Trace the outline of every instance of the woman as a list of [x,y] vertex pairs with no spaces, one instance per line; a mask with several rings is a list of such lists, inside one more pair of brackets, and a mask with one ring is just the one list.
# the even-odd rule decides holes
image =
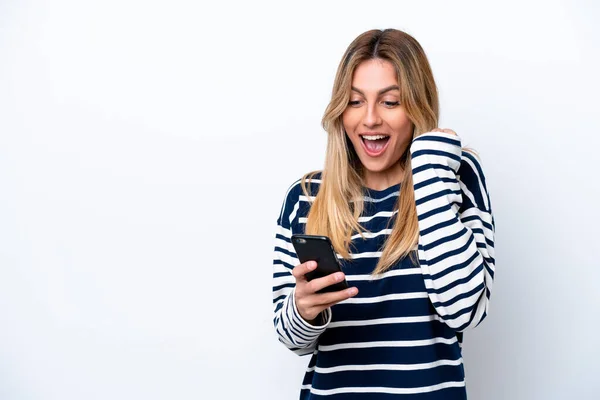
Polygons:
[[[479,324],[486,317],[494,273],[494,221],[484,175],[479,161],[471,152],[462,150],[460,138],[451,130],[438,128],[438,101],[437,90],[427,58],[416,40],[404,32],[389,29],[364,32],[350,44],[338,68],[331,99],[323,118],[323,127],[329,135],[324,171],[305,175],[288,189],[278,221],[273,277],[274,323],[280,342],[299,355],[312,354],[301,388],[300,399],[466,399],[465,378],[461,355],[462,332]],[[328,235],[341,259],[342,272],[307,282],[304,275],[317,267],[315,262],[299,263],[290,239],[294,233]],[[342,291],[318,294],[318,290],[346,278],[350,288]]]

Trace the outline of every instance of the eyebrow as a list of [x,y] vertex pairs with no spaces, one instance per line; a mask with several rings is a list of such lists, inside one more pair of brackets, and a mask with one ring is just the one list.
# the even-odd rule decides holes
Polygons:
[[[378,91],[378,95],[380,95],[393,90],[400,90],[399,86],[397,85],[392,85]],[[351,90],[355,91],[359,93],[364,96],[365,95],[364,92],[353,86],[351,86]]]

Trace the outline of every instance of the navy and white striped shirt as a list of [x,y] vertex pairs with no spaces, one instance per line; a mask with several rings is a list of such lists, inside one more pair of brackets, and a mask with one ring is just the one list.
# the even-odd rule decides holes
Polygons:
[[[357,235],[353,236],[351,260],[340,260],[349,285],[359,288],[358,295],[333,306],[324,312],[324,325],[312,326],[301,318],[295,306],[294,295],[295,280],[290,272],[299,262],[291,242],[291,234],[303,232],[312,200],[304,195],[298,180],[287,192],[277,224],[273,277],[274,323],[279,340],[292,351],[300,355],[311,355],[301,387],[300,399],[337,399],[352,400],[406,398],[417,400],[466,399],[466,391],[460,344],[464,330],[478,325],[486,317],[494,275],[494,236],[495,226],[485,180],[480,163],[471,153],[462,150],[460,138],[451,134],[436,132],[421,135],[411,143],[412,168],[419,227],[418,266],[408,256],[379,277],[371,276],[396,215],[395,206],[398,199],[400,184],[380,191],[365,188],[365,209],[359,221],[368,232],[364,239]],[[320,182],[318,178],[312,181],[311,193],[316,194]]]

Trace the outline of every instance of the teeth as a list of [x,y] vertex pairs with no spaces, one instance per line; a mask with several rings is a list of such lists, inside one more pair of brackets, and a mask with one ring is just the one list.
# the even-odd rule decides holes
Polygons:
[[377,140],[386,138],[389,136],[383,135],[362,135],[362,139],[363,138],[367,140]]

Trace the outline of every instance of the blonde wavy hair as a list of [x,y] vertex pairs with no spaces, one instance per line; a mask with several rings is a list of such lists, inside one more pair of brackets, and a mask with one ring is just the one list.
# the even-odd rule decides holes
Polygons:
[[[364,194],[363,167],[351,143],[346,135],[341,117],[349,104],[353,74],[358,65],[367,60],[378,59],[389,61],[395,68],[400,89],[400,101],[413,125],[413,138],[437,128],[439,115],[438,93],[431,69],[424,51],[418,42],[407,33],[393,29],[367,31],[357,37],[348,47],[338,67],[332,91],[332,96],[322,119],[322,125],[328,135],[325,163],[318,191],[307,216],[306,233],[329,236],[336,252],[346,259],[350,259],[350,248],[353,234],[358,233],[362,236],[365,231],[358,220],[364,209]],[[390,269],[396,262],[413,253],[419,235],[409,148],[400,159],[404,172],[399,197],[395,208],[398,212],[392,230],[385,243],[379,261],[372,274],[380,274]],[[302,180],[302,188],[305,195],[310,196],[309,183],[319,171],[305,174]]]

